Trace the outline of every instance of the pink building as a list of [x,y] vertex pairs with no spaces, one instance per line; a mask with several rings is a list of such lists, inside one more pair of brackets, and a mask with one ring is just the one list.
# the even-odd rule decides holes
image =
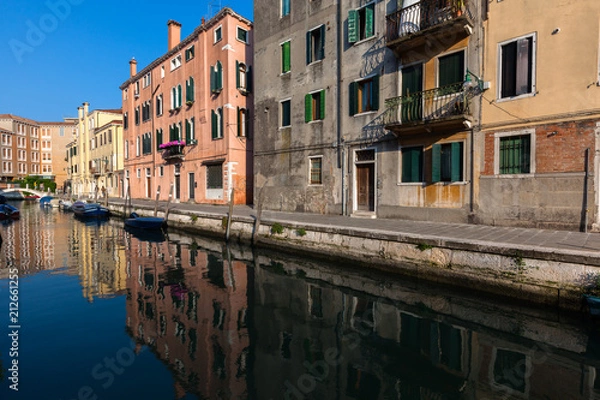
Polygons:
[[225,7],[215,16],[198,27],[185,39],[181,40],[181,24],[172,20],[168,21],[168,52],[137,73],[136,59],[130,60],[130,78],[120,86],[123,96],[125,158],[124,163],[125,187],[129,189],[133,198],[154,198],[160,187],[160,198],[166,201],[172,189],[173,201],[220,204],[227,203],[232,189],[236,205],[251,203],[253,195],[252,144],[250,113],[252,106],[251,84],[252,46],[252,22]]

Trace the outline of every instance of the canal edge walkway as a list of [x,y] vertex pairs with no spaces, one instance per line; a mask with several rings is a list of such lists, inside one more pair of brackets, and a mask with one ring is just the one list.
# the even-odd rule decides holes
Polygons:
[[[300,252],[309,252],[330,258],[343,258],[393,270],[402,262],[418,263],[418,267],[402,268],[402,273],[456,285],[459,277],[464,280],[459,286],[477,285],[480,290],[568,308],[579,308],[582,287],[593,283],[596,276],[600,277],[600,233],[593,233],[452,223],[441,223],[378,218],[357,218],[346,216],[264,210],[261,216],[260,245]],[[229,213],[228,206],[187,203],[170,203],[168,224],[175,228],[224,238],[223,220]],[[251,241],[256,212],[251,206],[234,206],[230,239],[243,242]],[[133,199],[132,205],[135,211],[151,216],[157,204],[153,200]],[[108,202],[113,213],[124,214],[125,200],[112,198]],[[271,234],[271,228],[276,223],[284,229],[279,233]],[[159,215],[165,212],[166,202],[158,202]]]

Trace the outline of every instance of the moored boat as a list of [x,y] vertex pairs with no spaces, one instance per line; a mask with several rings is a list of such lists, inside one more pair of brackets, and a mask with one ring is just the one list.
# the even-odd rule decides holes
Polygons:
[[0,204],[0,220],[13,219],[17,219],[20,217],[20,213],[19,209],[9,204],[5,203],[4,204]]
[[132,228],[158,230],[166,227],[166,222],[164,218],[160,217],[143,217],[138,215],[138,214],[134,212],[130,214],[129,218],[125,219],[125,225]]
[[99,218],[108,217],[110,213],[109,209],[97,203],[89,203],[81,201],[77,201],[72,204],[71,209],[77,217],[92,218]]

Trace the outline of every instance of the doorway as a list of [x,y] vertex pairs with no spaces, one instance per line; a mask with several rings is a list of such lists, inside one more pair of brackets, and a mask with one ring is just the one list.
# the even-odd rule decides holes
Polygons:
[[375,150],[371,149],[369,150],[363,150],[355,152],[355,174],[356,172],[355,210],[361,212],[375,212]]
[[195,177],[195,173],[189,173],[188,178],[189,176],[189,199],[191,200],[195,199],[195,190],[196,186]]
[[174,182],[174,199],[179,201],[180,197],[180,167],[176,166],[175,165]]

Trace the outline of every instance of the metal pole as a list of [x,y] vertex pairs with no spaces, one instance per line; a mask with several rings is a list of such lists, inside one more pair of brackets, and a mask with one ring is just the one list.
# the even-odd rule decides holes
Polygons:
[[585,163],[584,168],[585,172],[584,177],[584,183],[583,206],[583,232],[588,233],[588,212],[589,214],[588,205],[588,197],[589,187],[588,183],[589,175],[589,153],[590,149],[587,147],[585,151],[584,162]]

